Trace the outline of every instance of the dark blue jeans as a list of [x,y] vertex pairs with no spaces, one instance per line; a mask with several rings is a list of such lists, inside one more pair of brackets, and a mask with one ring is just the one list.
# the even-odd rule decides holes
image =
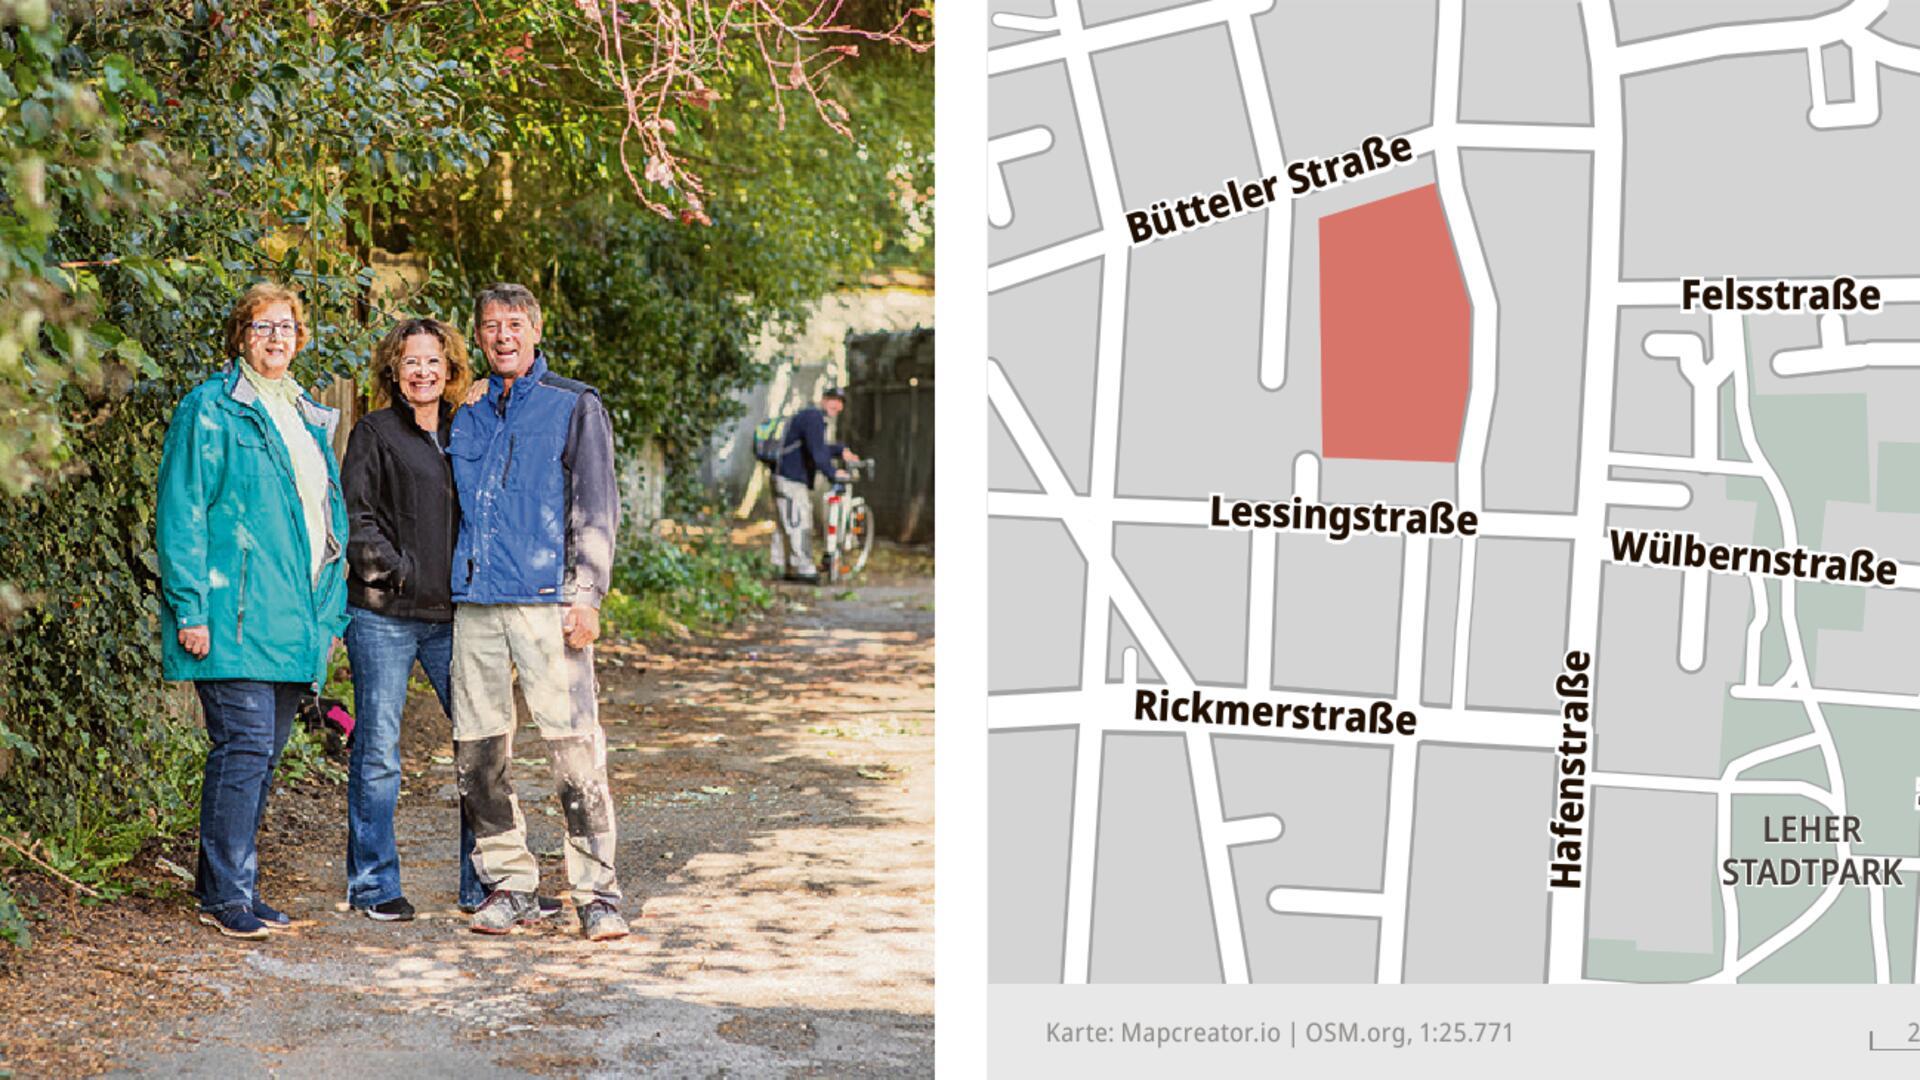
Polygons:
[[196,682],[211,744],[204,770],[200,818],[200,844],[195,891],[203,912],[250,908],[256,898],[257,866],[256,836],[266,809],[273,772],[289,736],[300,697],[310,689],[305,684],[233,680]]
[[[399,737],[409,678],[414,662],[418,659],[443,709],[448,709],[453,624],[388,616],[349,606],[351,620],[344,638],[354,682],[355,724],[349,760],[347,877],[349,905],[360,909],[402,896],[394,817],[402,782]],[[472,867],[473,835],[461,821],[459,902],[475,906],[487,895]]]

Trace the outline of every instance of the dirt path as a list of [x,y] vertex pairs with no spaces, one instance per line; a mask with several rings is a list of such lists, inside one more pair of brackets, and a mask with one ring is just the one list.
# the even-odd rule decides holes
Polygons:
[[[855,592],[789,591],[780,614],[730,636],[661,646],[611,645],[600,649],[601,698],[620,839],[619,869],[635,937],[596,945],[580,940],[570,911],[541,928],[498,939],[471,934],[454,906],[456,810],[447,726],[430,697],[416,692],[407,715],[407,779],[399,815],[404,890],[423,916],[411,924],[378,924],[343,910],[344,790],[322,785],[277,794],[262,841],[263,895],[303,920],[295,931],[259,946],[227,942],[194,925],[185,903],[152,913],[176,924],[138,969],[189,1010],[128,1025],[141,1033],[108,1050],[117,1069],[173,1075],[403,1075],[410,1078],[539,1075],[887,1075],[932,1072],[933,626],[931,576],[896,574],[864,580]],[[542,853],[543,893],[561,894],[561,826],[540,740],[528,729],[517,740],[515,774],[535,853]],[[102,1019],[73,1021],[97,1038]]]

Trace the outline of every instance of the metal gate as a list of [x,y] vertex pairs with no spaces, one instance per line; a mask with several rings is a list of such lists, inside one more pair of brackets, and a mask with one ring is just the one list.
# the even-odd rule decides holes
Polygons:
[[904,543],[931,543],[934,536],[934,333],[931,328],[892,333],[849,334],[846,339],[849,377],[846,408],[837,423],[837,440],[878,463],[874,479],[859,489],[873,507],[878,537]]

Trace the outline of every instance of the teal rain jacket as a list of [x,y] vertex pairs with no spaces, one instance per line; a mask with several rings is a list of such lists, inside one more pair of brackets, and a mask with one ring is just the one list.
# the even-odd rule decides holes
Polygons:
[[[237,360],[187,394],[175,411],[165,440],[159,478],[157,528],[164,678],[171,680],[248,680],[317,684],[324,680],[331,641],[347,627],[344,543],[349,526],[330,440],[340,413],[303,395],[296,407],[322,451],[328,468],[329,529],[318,582],[310,578],[310,543],[287,449],[251,385],[240,374]],[[196,659],[177,642],[178,629],[209,626],[211,647],[207,657]]]

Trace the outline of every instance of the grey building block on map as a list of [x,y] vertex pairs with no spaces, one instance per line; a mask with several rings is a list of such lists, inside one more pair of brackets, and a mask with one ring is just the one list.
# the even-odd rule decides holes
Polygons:
[[1383,881],[1392,750],[1386,746],[1258,736],[1215,736],[1211,741],[1216,764],[1224,820],[1273,815],[1281,819],[1283,833],[1276,839],[1262,843],[1236,846],[1235,878],[1247,886],[1240,891],[1243,924],[1250,910],[1267,911],[1266,891],[1278,886],[1379,892]]
[[1209,529],[1202,526],[1119,524],[1114,529],[1113,556],[1196,683],[1243,687],[1246,679],[1247,580],[1251,569],[1251,542],[1248,533]]
[[1722,769],[1722,719],[1727,686],[1743,679],[1746,626],[1752,615],[1751,588],[1743,578],[1724,574],[1709,575],[1706,650],[1700,671],[1689,673],[1679,666],[1682,572],[1678,569],[1607,563],[1601,569],[1600,632],[1592,709],[1603,734],[1594,744],[1594,766],[1601,769],[1672,776],[1717,777]]
[[1562,669],[1565,652],[1572,546],[1568,541],[1500,538],[1477,539],[1464,699],[1468,707],[1524,711],[1558,711],[1553,684]]
[[1850,312],[1842,316],[1847,339],[1851,343],[1882,341],[1920,341],[1920,304],[1908,303],[1884,303],[1877,312]]
[[[1262,895],[1262,927],[1258,933],[1248,927],[1246,947],[1250,983],[1321,984],[1376,982],[1381,921],[1373,917],[1266,912]],[[1243,849],[1235,848],[1231,856],[1237,880]],[[1242,920],[1248,921],[1246,899],[1242,899]]]
[[1854,98],[1851,66],[1852,60],[1852,49],[1844,42],[1837,41],[1821,48],[1824,98],[1829,103],[1852,102]]
[[991,732],[988,738],[989,756],[988,931],[989,981],[999,983],[1060,983],[1063,973],[1077,728],[1064,727]]
[[1223,975],[1203,856],[1185,738],[1182,734],[1108,733],[1104,738],[1090,933],[1089,983],[1168,983],[1221,982]]
[[1052,145],[1043,152],[1004,163],[1002,167],[1013,211],[1013,218],[1005,227],[991,226],[988,239],[988,262],[996,263],[1096,231],[1101,224],[1092,189],[1090,171],[1064,61],[996,75],[988,79],[988,137],[998,138],[1039,126],[1051,132]]
[[1860,630],[1822,628],[1817,631],[1818,646],[1811,664],[1814,685],[1825,688],[1904,694],[1920,693],[1920,592],[1865,589],[1863,625]]
[[1689,491],[1687,505],[1675,509],[1618,505],[1607,510],[1607,526],[1614,528],[1654,531],[1692,532],[1708,543],[1749,544],[1762,538],[1762,529],[1769,533],[1768,539],[1779,538],[1773,523],[1777,521],[1769,499],[1764,510],[1753,496],[1764,495],[1764,487],[1756,487],[1752,478],[1734,478],[1690,472],[1617,467],[1609,471],[1610,478],[1684,485]]
[[[1154,201],[1213,191],[1228,176],[1251,180],[1260,175],[1230,39],[1225,26],[1216,25],[1099,51],[1091,58],[1123,202],[1131,209],[1145,208]],[[1178,72],[1179,92],[1170,94],[1166,79]]]
[[1452,700],[1461,554],[1461,541],[1457,538],[1438,538],[1430,540],[1425,632],[1423,644],[1422,704],[1443,707],[1450,705]]
[[[1265,223],[1257,214],[1138,248],[1130,255],[1126,329],[1119,410],[1116,491],[1123,496],[1204,499],[1213,491],[1246,498],[1281,498],[1291,494],[1290,471],[1281,465],[1301,450],[1318,447],[1317,420],[1309,433],[1297,430],[1288,421],[1318,409],[1317,389],[1309,403],[1296,393],[1291,379],[1282,395],[1266,393],[1259,384]],[[1178,433],[1179,452],[1169,452],[1170,433]]]
[[1774,354],[1782,350],[1816,347],[1821,343],[1817,316],[1810,314],[1769,314],[1764,317],[1746,315],[1742,320],[1753,395],[1802,393],[1822,382],[1836,378],[1833,374],[1805,376],[1785,379],[1773,373],[1771,364]]
[[1704,954],[1715,950],[1716,854],[1716,800],[1713,794],[1599,787],[1589,789],[1592,819],[1586,883],[1589,938],[1631,941],[1643,952]]
[[1523,4],[1510,0],[1466,0],[1463,27],[1459,120],[1584,125],[1592,123],[1587,46],[1581,13],[1575,0],[1532,0]]
[[1283,533],[1275,536],[1276,558],[1272,678],[1275,689],[1390,696],[1395,688],[1404,540],[1396,536],[1357,536],[1337,544],[1316,533]]
[[1618,40],[1623,44],[1646,39],[1713,27],[1809,17],[1844,7],[1844,0],[1739,0],[1738,4],[1723,0],[1613,0],[1612,9]]
[[1080,0],[1084,25],[1094,26],[1178,7],[1197,2],[1197,0]]
[[[1920,226],[1906,173],[1920,111],[1920,76],[1879,66],[1881,121],[1868,127],[1826,131],[1814,130],[1806,119],[1812,102],[1804,53],[1790,52],[1723,58],[1637,74],[1623,80],[1626,135],[1622,271],[1630,279],[1733,275],[1757,278],[1902,275],[1912,273]],[[1817,212],[1782,213],[1842,176],[1848,177],[1848,198],[1820,201]],[[1675,182],[1675,162],[1688,162],[1685,183]]]
[[[1336,155],[1355,148],[1366,137],[1377,134],[1390,137],[1426,126],[1431,121],[1437,12],[1435,0],[1378,0],[1364,4],[1343,0],[1310,0],[1275,5],[1253,21],[1282,145],[1288,159]],[[1365,93],[1340,92],[1361,72],[1365,72]]]
[[1059,521],[990,517],[988,524],[988,638],[988,692],[1005,693],[1079,688],[1086,581],[1086,560]]
[[1144,650],[1140,649],[1139,644],[1129,625],[1116,609],[1109,605],[1109,641],[1106,678],[1109,683],[1121,682],[1124,676],[1123,655],[1125,649],[1132,648],[1136,650],[1137,658],[1136,674],[1138,682],[1145,684],[1160,684],[1165,681]]
[[1076,493],[1087,494],[1091,472],[1094,383],[1097,362],[1102,286],[1101,260],[1094,259],[988,295],[988,337],[990,354],[998,363]]
[[1057,32],[1037,32],[1004,28],[995,24],[993,16],[1003,13],[1044,17],[1055,15],[1055,0],[992,0],[988,5],[989,13],[988,47],[994,49],[1031,40],[1037,40],[1055,36]]
[[987,452],[989,490],[1028,493],[1040,493],[1042,488],[1014,442],[997,410],[989,404]]
[[1648,334],[1666,332],[1693,333],[1701,339],[1704,357],[1712,359],[1712,339],[1706,312],[1684,312],[1674,308],[1619,308],[1611,449],[1623,452],[1691,456],[1693,388],[1681,372],[1677,359],[1651,357],[1644,349]]
[[1554,788],[1554,756],[1550,751],[1423,743],[1418,750],[1403,982],[1528,983],[1545,982],[1548,926],[1547,866],[1550,854],[1546,829]]
[[1894,42],[1914,46],[1920,46],[1920,0],[1891,0],[1886,13],[1868,27],[1875,33]]
[[[1878,504],[1835,501],[1826,504],[1823,534],[1824,546],[1830,550],[1845,552],[1863,546],[1872,548],[1878,555],[1907,562],[1920,561],[1920,513],[1887,511]],[[1883,453],[1873,455],[1875,480],[1884,483],[1898,482],[1903,478],[1890,475],[1888,466],[1881,461],[1886,444],[1881,444]],[[1911,484],[1914,475],[1909,472],[1904,479]],[[1908,400],[1920,401],[1920,396]]]
[[1429,505],[1435,501],[1456,501],[1457,466],[1452,462],[1393,461],[1350,458],[1322,458],[1320,477],[1320,500],[1329,503],[1386,503],[1390,505]]
[[1487,509],[1571,513],[1576,497],[1587,308],[1588,243],[1592,155],[1581,153],[1464,149],[1461,154],[1464,186],[1488,265],[1499,310],[1497,380],[1483,475]]

